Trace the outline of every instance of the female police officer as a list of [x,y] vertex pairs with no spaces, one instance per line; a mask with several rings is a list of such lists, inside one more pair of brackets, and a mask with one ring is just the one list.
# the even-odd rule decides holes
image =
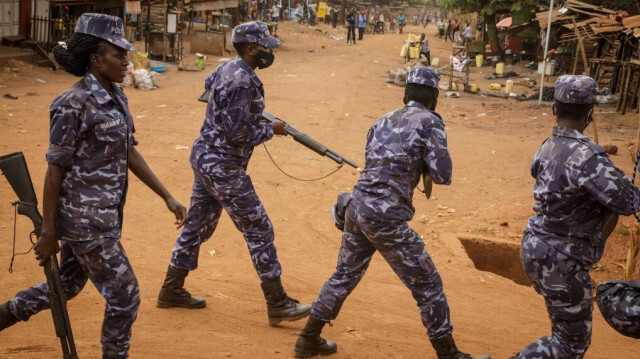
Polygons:
[[[123,208],[127,191],[128,169],[163,199],[170,211],[175,214],[179,228],[186,219],[186,209],[173,198],[148,167],[140,153],[135,149],[134,126],[125,94],[114,82],[122,82],[128,62],[126,53],[134,47],[123,38],[123,24],[120,18],[102,14],[82,14],[72,37],[55,48],[54,56],[66,71],[83,78],[54,100],[50,108],[50,143],[46,157],[48,164],[44,188],[42,233],[35,247],[36,257],[42,265],[54,252],[61,251],[60,275],[63,287],[69,299],[77,295],[89,278],[106,301],[106,305],[101,337],[103,358],[127,358],[132,325],[136,318],[140,302],[138,282],[120,242]],[[19,293],[10,301],[0,306],[0,330],[29,317],[49,307],[46,281]]]

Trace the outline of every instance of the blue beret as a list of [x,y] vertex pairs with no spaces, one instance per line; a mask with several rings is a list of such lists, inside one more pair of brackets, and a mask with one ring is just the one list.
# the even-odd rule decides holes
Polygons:
[[95,36],[108,42],[118,47],[132,52],[135,48],[125,39],[123,23],[122,19],[116,16],[96,13],[84,13],[79,17],[75,30],[76,33],[81,33]]
[[406,80],[407,85],[411,83],[433,87],[438,88],[438,82],[440,78],[439,73],[435,70],[431,68],[427,67],[413,67],[407,71]]
[[564,75],[557,78],[554,88],[554,95],[555,99],[563,103],[580,104],[592,104],[596,103],[598,91],[598,87],[595,81],[591,78],[587,76],[577,75]]
[[267,48],[274,48],[279,46],[281,42],[270,34],[267,26],[264,22],[254,21],[241,24],[235,27],[232,33],[232,43],[257,43]]

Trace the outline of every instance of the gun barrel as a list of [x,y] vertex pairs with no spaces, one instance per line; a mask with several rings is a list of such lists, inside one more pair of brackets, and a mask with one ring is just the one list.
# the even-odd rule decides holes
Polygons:
[[[338,164],[346,163],[354,168],[358,169],[357,164],[345,158],[334,151],[331,150],[317,141],[313,139],[305,133],[299,131],[293,127],[287,124],[285,128],[287,132],[294,140],[317,153],[323,156],[327,156]],[[276,116],[265,111],[264,110],[262,115],[264,120],[269,123],[279,120]]]

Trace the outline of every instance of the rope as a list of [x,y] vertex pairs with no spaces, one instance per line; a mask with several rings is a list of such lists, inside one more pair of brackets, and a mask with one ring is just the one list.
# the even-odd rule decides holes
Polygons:
[[336,169],[328,174],[318,178],[310,179],[302,179],[291,175],[282,170],[274,160],[267,148],[265,144],[263,142],[263,145],[268,156],[277,169],[282,173],[288,177],[289,177],[298,181],[309,182],[321,180],[326,178],[330,176],[335,173],[343,167],[343,164],[339,164]]
[[25,252],[20,253],[16,253],[16,231],[18,203],[19,204],[34,205],[29,203],[18,201],[16,201],[11,203],[14,208],[14,222],[13,235],[12,256],[10,262],[9,270],[8,268],[9,273],[13,273],[13,268],[12,268],[14,261],[15,257],[19,255],[25,255],[31,252],[33,248],[33,240],[31,239],[31,235],[35,233],[31,231],[30,237],[30,241],[32,242],[32,246]]

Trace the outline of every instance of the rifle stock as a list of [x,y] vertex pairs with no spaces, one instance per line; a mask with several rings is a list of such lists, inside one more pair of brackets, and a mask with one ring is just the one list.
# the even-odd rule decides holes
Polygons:
[[[310,137],[305,133],[299,131],[291,126],[287,124],[285,128],[287,132],[293,139],[306,147],[323,156],[328,157],[339,164],[345,163],[354,168],[359,169],[358,165],[328,148]],[[262,120],[268,123],[272,123],[275,121],[280,121],[280,119],[267,111],[263,111],[262,116]],[[207,89],[199,96],[198,101],[207,103],[208,101],[210,89]]]
[[[39,239],[41,232],[42,218],[37,208],[37,200],[25,159],[21,151],[0,157],[0,169],[19,199],[17,206],[18,213],[26,216],[33,222],[34,228],[33,232]],[[66,295],[61,284],[57,257],[54,253],[44,265],[44,270],[48,286],[48,294],[56,335],[60,338],[64,359],[77,359],[77,355],[67,310],[66,305]]]

